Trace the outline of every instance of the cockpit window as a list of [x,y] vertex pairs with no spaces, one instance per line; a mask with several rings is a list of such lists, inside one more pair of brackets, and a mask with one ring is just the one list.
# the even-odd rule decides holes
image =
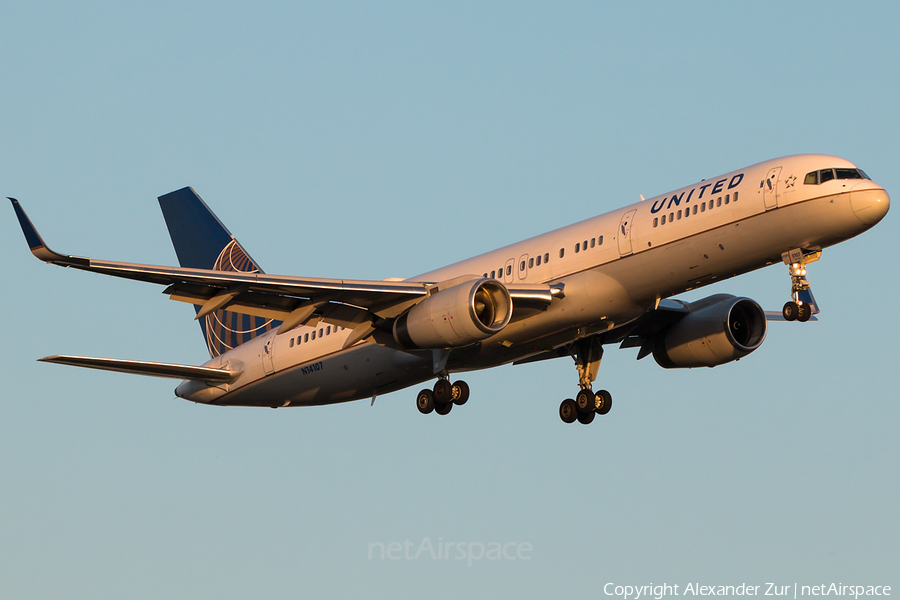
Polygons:
[[842,180],[849,179],[871,179],[861,169],[851,168],[837,168],[835,169],[825,169],[808,173],[805,177],[804,184],[811,185],[821,184],[834,179]]
[[862,179],[862,176],[857,169],[836,168],[835,168],[837,179]]

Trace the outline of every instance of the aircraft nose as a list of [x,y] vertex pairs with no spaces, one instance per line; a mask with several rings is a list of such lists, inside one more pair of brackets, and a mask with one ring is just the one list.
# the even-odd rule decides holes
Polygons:
[[859,184],[852,189],[850,195],[850,201],[852,209],[856,215],[865,225],[872,226],[879,222],[887,214],[890,204],[889,196],[885,190],[876,184],[867,181]]

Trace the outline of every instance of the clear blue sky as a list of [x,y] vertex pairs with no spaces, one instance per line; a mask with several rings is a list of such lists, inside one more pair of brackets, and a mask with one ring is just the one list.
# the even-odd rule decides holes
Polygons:
[[[418,414],[412,390],[334,407],[280,410],[207,408],[173,398],[174,382],[36,363],[45,354],[67,353],[199,364],[206,354],[189,306],[168,301],[158,287],[45,266],[30,256],[10,208],[0,220],[0,245],[9,262],[0,306],[8,317],[0,353],[0,597],[30,598],[601,597],[603,584],[849,583],[900,587],[900,416],[895,379],[898,358],[897,208],[871,232],[826,251],[808,274],[824,312],[818,324],[773,324],[762,348],[741,362],[707,370],[667,371],[627,350],[608,349],[598,383],[614,394],[614,411],[589,427],[562,425],[556,409],[577,387],[570,359],[470,374],[471,401],[445,418]],[[155,196],[192,184],[261,265],[270,273],[375,279],[408,276],[742,166],[789,153],[831,153],[855,162],[900,199],[899,10],[896,3],[545,3],[34,3],[1,6],[0,193],[19,198],[50,245],[59,252],[169,265],[176,261]],[[423,541],[529,543],[531,560],[369,560],[368,544]],[[754,297],[768,309],[779,309],[790,289],[786,268],[775,266],[692,293],[690,299],[721,291]]]

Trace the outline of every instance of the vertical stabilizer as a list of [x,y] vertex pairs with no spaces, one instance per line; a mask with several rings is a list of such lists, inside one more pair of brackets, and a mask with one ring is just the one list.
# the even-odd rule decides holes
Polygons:
[[[224,271],[263,272],[256,263],[192,188],[186,187],[158,198],[179,262],[182,267]],[[230,312],[225,308],[198,319],[211,357],[215,357],[277,327],[280,321]],[[198,313],[201,306],[195,306]]]

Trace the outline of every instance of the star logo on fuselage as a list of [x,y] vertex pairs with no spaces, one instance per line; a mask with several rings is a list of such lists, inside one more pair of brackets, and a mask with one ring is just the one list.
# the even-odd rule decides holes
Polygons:
[[785,181],[785,187],[788,188],[794,187],[797,178],[793,175],[790,175]]

